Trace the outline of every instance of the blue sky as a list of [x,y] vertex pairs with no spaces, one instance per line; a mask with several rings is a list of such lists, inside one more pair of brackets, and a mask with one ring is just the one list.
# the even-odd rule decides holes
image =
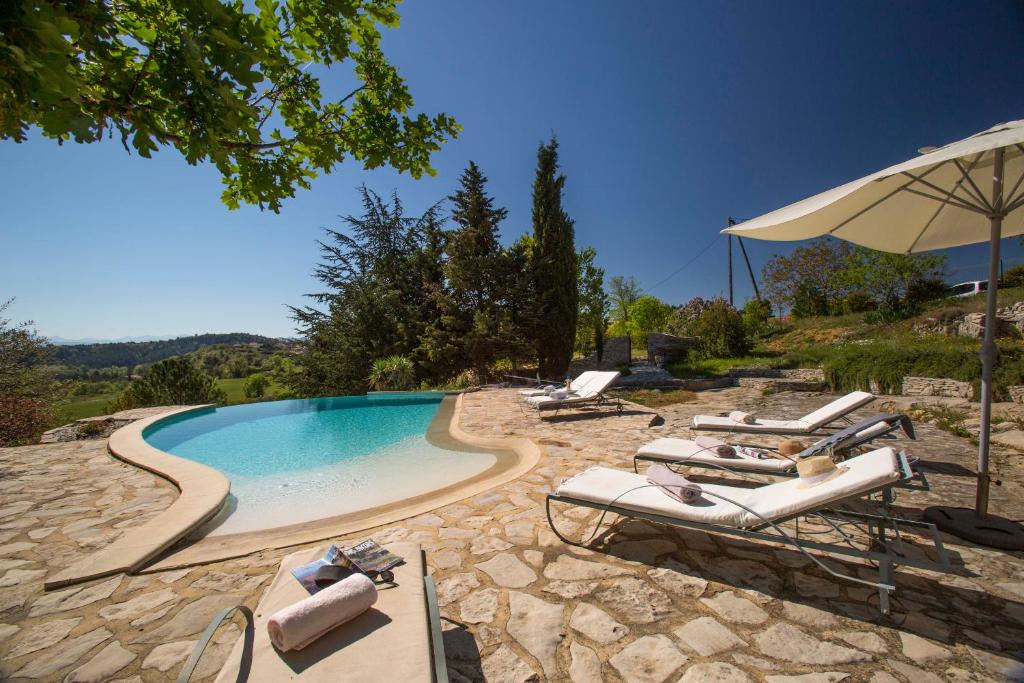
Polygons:
[[[212,168],[189,166],[169,148],[148,161],[125,153],[117,140],[82,147],[35,138],[26,143],[0,142],[0,298],[18,297],[11,316],[34,319],[41,333],[65,337],[104,337],[238,331],[284,336],[294,332],[285,307],[318,288],[311,276],[322,226],[339,226],[337,216],[359,211],[356,186],[363,183],[382,193],[397,190],[412,213],[451,193],[466,162],[473,158],[490,178],[491,191],[510,213],[502,228],[506,243],[530,228],[530,194],[537,144],[553,131],[560,137],[568,213],[576,220],[577,243],[593,245],[608,275],[633,275],[648,288],[689,264],[650,292],[672,303],[726,291],[725,238],[716,236],[728,216],[749,218],[912,156],[920,146],[944,144],[1005,120],[1024,118],[1020,72],[1024,59],[1024,4],[994,0],[977,3],[899,2],[496,2],[420,0],[402,3],[403,26],[385,35],[385,50],[409,83],[420,111],[453,113],[466,130],[434,158],[438,176],[417,181],[386,170],[369,172],[347,163],[273,214],[249,207],[230,212],[220,203],[220,178]],[[979,246],[950,251],[953,279],[983,278],[986,248]],[[756,272],[771,255],[792,248],[792,244],[747,242]],[[1024,253],[1015,239],[1004,242],[1008,265],[1021,263]],[[736,267],[737,302],[751,293],[744,271]]]

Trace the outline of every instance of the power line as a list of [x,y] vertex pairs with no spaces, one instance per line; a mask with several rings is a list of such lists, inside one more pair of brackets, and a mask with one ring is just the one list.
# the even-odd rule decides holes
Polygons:
[[657,283],[645,290],[649,292],[656,289],[680,273],[699,258],[718,242],[723,235],[719,232],[712,241],[693,257],[677,269]]

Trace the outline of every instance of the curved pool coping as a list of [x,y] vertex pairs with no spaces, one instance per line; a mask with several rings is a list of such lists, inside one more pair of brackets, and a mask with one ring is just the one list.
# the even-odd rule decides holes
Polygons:
[[211,409],[213,405],[200,405],[176,409],[130,423],[112,433],[109,438],[108,449],[115,458],[150,472],[169,481],[179,489],[179,495],[171,506],[146,523],[129,530],[103,549],[76,562],[46,580],[43,587],[47,590],[114,574],[134,572],[172,546],[190,531],[200,526],[217,514],[229,494],[230,482],[222,472],[203,464],[167,453],[151,446],[143,438],[144,431],[155,423],[173,416]]
[[[463,431],[460,424],[464,396],[460,393],[456,396],[451,416],[446,425],[431,425],[427,437],[432,440],[450,439],[454,450],[468,447],[500,452],[498,464],[482,473],[448,486],[393,503],[334,517],[259,531],[219,536],[206,536],[190,542],[187,537],[201,528],[220,511],[229,493],[230,481],[220,470],[155,449],[143,439],[143,432],[156,422],[187,412],[209,409],[208,404],[170,411],[126,425],[111,435],[108,448],[115,457],[169,480],[179,488],[181,494],[170,507],[152,520],[126,533],[104,549],[63,570],[45,583],[47,589],[85,581],[117,573],[146,573],[196,565],[248,555],[263,550],[295,546],[361,531],[400,521],[479,494],[520,477],[530,471],[541,458],[542,448],[528,438],[484,436]],[[154,563],[147,564],[170,549],[171,553]]]

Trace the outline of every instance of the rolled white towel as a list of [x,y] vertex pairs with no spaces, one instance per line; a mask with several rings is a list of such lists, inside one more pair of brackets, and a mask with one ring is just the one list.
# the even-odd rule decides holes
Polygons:
[[569,392],[562,390],[558,390],[550,393],[550,398],[557,400],[561,400],[565,399],[569,396]]
[[694,438],[694,443],[701,448],[708,450],[720,457],[725,458],[733,458],[737,457],[734,447],[717,438],[701,435]]
[[671,470],[665,464],[657,463],[651,465],[646,472],[647,481],[656,486],[665,493],[676,500],[685,504],[696,504],[701,497],[702,490],[700,486]]
[[301,650],[331,630],[363,613],[377,601],[377,593],[373,581],[363,574],[356,573],[300,601],[278,611],[268,619],[268,632],[274,647],[280,651]]
[[731,411],[728,416],[733,422],[744,424],[752,424],[756,423],[756,416],[750,413],[739,411]]

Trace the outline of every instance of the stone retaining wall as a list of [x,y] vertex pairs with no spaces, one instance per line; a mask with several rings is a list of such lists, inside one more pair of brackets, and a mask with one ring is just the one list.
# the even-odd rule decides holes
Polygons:
[[939,396],[971,399],[974,395],[974,389],[971,383],[942,378],[908,377],[903,377],[900,394],[908,396]]
[[808,381],[800,379],[794,379],[763,377],[740,377],[728,380],[735,386],[748,387],[772,392],[787,391],[799,391],[816,392],[826,390],[827,386],[824,381]]
[[748,378],[774,378],[794,380],[809,382],[825,382],[824,370],[817,368],[804,368],[788,369],[766,368],[733,368],[728,371],[731,379]]
[[660,333],[650,333],[647,337],[647,358],[649,364],[663,366],[668,363],[680,360],[685,360],[691,350],[696,344],[696,339],[689,337],[681,337]]
[[1017,403],[1024,403],[1024,386],[1008,386],[1007,389],[1009,395],[1012,402]]

